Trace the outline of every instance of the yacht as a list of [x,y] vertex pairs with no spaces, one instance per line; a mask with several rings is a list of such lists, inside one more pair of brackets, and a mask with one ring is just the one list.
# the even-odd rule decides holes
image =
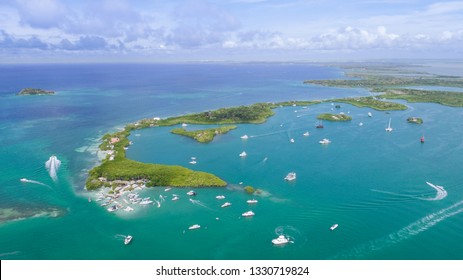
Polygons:
[[187,192],[187,195],[192,196],[196,195],[196,192],[195,192],[191,190],[192,191]]
[[225,199],[225,196],[221,195],[217,196],[216,195],[216,199],[222,200],[220,199]]
[[272,243],[275,245],[281,245],[285,244],[289,242],[289,238],[288,240],[284,235],[279,235],[278,238],[272,240]]
[[172,199],[172,201],[175,201],[179,199],[179,197],[178,196],[174,196]]
[[295,172],[291,172],[289,173],[288,173],[286,177],[285,176],[284,180],[291,181],[296,179],[296,174]]
[[185,123],[182,123],[182,127],[184,127],[189,126]]
[[195,164],[198,162],[194,160],[190,161],[189,163],[194,165]]
[[372,113],[370,112],[369,111],[367,115],[369,116],[367,117],[372,117]]
[[248,139],[249,138],[248,135],[244,134],[246,135],[244,135],[239,138],[244,139]]
[[302,135],[305,136],[309,136],[310,135],[309,132],[306,132]]
[[153,202],[153,200],[152,202],[148,196],[147,198],[143,198],[139,203],[141,205],[145,205],[152,204]]
[[331,226],[330,229],[331,231],[332,229],[332,231],[338,227],[338,224],[335,224]]
[[255,215],[256,214],[252,211],[249,211],[245,212],[241,215],[244,217],[250,217]]
[[252,200],[247,200],[247,203],[250,204],[254,204],[258,203],[258,200],[254,199],[250,199]]
[[200,225],[196,224],[193,225],[188,228],[190,230],[199,229],[200,227]]
[[391,132],[393,130],[391,126],[391,117],[389,120],[388,127],[384,129],[386,130],[384,131]]
[[29,181],[25,178],[21,178],[20,181],[23,182],[27,182]]
[[294,143],[295,141],[292,137],[290,140],[291,143]]
[[166,191],[166,192],[171,190],[171,187],[168,187],[163,190]]
[[246,157],[247,155],[248,154],[244,151],[238,155],[241,157]]
[[224,208],[232,205],[231,204],[230,202],[226,202],[222,205],[220,206],[223,208]]
[[332,142],[328,139],[326,138],[325,138],[319,141],[320,144],[328,144]]
[[126,236],[124,240],[124,244],[127,245],[132,241],[133,237],[131,235],[127,235],[129,236]]

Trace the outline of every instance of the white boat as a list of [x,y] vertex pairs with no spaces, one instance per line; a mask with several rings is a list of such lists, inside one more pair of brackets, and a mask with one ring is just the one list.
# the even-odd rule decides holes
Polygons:
[[275,245],[281,245],[285,244],[289,242],[289,238],[288,240],[284,235],[279,235],[278,238],[272,240],[272,243]]
[[331,226],[330,229],[331,230],[333,230],[337,228],[338,226],[338,224],[335,224]]
[[191,190],[192,191],[187,192],[187,195],[192,196],[196,195],[196,192],[195,192]]
[[172,199],[172,201],[175,201],[179,199],[179,197],[178,196],[174,196]]
[[182,127],[184,127],[189,126],[185,123],[182,123]]
[[369,111],[367,115],[369,116],[367,117],[372,117],[372,113],[370,112]]
[[288,173],[286,177],[285,176],[284,180],[291,181],[296,179],[296,174],[295,172],[291,172],[289,173]]
[[200,227],[200,225],[196,224],[193,225],[188,228],[190,230],[199,229]]
[[225,196],[221,195],[217,196],[216,195],[216,199],[223,200],[221,199],[225,199]]
[[188,163],[192,164],[196,164],[198,162],[194,160],[193,160]]
[[125,245],[129,244],[132,240],[134,238],[130,235],[129,235],[125,237],[124,242]]
[[319,141],[320,144],[328,144],[332,142],[328,139],[326,138],[325,138]]
[[129,206],[128,206],[123,210],[127,212],[134,211],[134,209]]
[[112,205],[112,206],[106,209],[110,212],[118,211],[116,210],[120,209],[115,205]]
[[24,178],[21,178],[20,181],[23,182],[28,182],[28,179]]
[[389,120],[388,127],[384,129],[386,130],[384,131],[391,132],[393,130],[391,126],[391,117]]
[[252,211],[249,211],[245,212],[241,215],[244,217],[250,217],[255,215],[256,214]]
[[302,135],[305,136],[309,136],[310,135],[309,132],[306,132]]
[[258,200],[254,199],[247,200],[247,203],[250,204],[254,204],[258,203]]
[[248,154],[244,151],[238,155],[241,157],[246,157],[247,155]]
[[223,208],[224,208],[232,205],[231,204],[230,202],[226,202],[222,205],[220,206]]
[[249,137],[249,136],[245,134],[246,135],[244,135],[239,138],[244,139],[248,139]]
[[141,205],[145,205],[152,204],[153,202],[148,196],[147,198],[143,198],[139,203]]
[[167,188],[165,188],[164,191],[166,191],[166,192],[171,190],[171,188],[169,187]]
[[359,126],[363,126],[363,122],[361,122],[360,121]]
[[292,137],[290,140],[291,143],[294,143],[295,141]]

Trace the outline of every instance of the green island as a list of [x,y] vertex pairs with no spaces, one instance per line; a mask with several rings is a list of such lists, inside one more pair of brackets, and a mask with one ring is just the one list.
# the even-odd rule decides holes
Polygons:
[[420,118],[416,117],[409,117],[408,119],[407,117],[407,122],[412,123],[418,124],[422,124],[423,122],[424,121]]
[[345,114],[338,114],[324,113],[317,116],[317,119],[321,120],[334,121],[351,121],[352,119],[352,117]]
[[375,97],[357,97],[355,98],[349,98],[337,99],[333,100],[333,102],[337,102],[346,103],[359,107],[368,107],[376,110],[383,111],[402,110],[406,110],[407,106],[398,103],[381,100]]
[[187,131],[186,129],[182,128],[176,128],[172,130],[171,129],[171,133],[185,136],[192,138],[197,141],[201,143],[207,143],[212,141],[216,135],[228,133],[231,130],[235,129],[238,127],[233,125],[234,126],[224,126],[213,128],[208,129],[200,130]]
[[390,89],[385,92],[377,97],[388,99],[402,99],[412,103],[418,103],[416,102],[425,103],[436,103],[447,106],[456,107],[463,107],[463,92],[439,91],[430,91],[410,89]]
[[50,90],[46,90],[35,88],[24,88],[16,95],[51,95],[55,94],[55,92]]

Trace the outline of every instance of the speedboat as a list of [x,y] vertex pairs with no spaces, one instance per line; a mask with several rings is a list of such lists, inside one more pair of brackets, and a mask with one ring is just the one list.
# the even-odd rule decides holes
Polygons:
[[328,139],[326,138],[325,138],[319,141],[320,144],[328,144],[332,142]]
[[225,196],[221,195],[217,196],[216,195],[216,199],[222,200],[220,199],[225,199]]
[[130,243],[132,241],[133,237],[130,235],[129,235],[125,237],[124,244],[126,245]]
[[249,211],[245,212],[241,215],[244,217],[250,217],[255,215],[256,214],[252,211]]
[[367,115],[369,116],[367,117],[372,117],[372,113],[370,112],[369,111]]
[[195,192],[191,190],[192,191],[187,192],[187,195],[192,196],[196,195],[196,192]]
[[250,199],[252,200],[247,200],[247,203],[250,204],[255,204],[259,202],[255,199]]
[[295,141],[292,137],[290,140],[291,143],[294,143]]
[[302,135],[305,136],[309,136],[310,135],[309,132],[306,132]]
[[21,178],[20,181],[23,182],[27,182],[29,181],[25,178]]
[[172,201],[175,201],[179,199],[180,198],[176,195],[174,195],[172,199]]
[[247,155],[248,154],[244,151],[238,155],[241,157],[246,157]]
[[164,191],[166,191],[166,192],[171,190],[171,188],[169,187],[167,188],[165,188]]
[[248,135],[244,134],[246,135],[244,135],[239,138],[244,139],[248,139],[249,138]]
[[230,202],[226,202],[222,205],[220,206],[223,208],[224,208],[232,205],[231,204]]
[[333,230],[337,228],[338,226],[338,224],[335,224],[331,226],[330,229],[331,230]]
[[138,203],[141,205],[145,205],[152,204],[153,202],[148,196],[147,198],[143,198],[141,202]]
[[193,160],[188,163],[192,164],[196,164],[198,162],[194,160]]
[[275,245],[281,245],[285,244],[289,242],[289,238],[288,240],[284,235],[279,235],[278,238],[272,240],[272,243]]
[[288,173],[286,177],[285,176],[284,180],[291,181],[296,179],[296,174],[295,172],[291,172],[289,173]]
[[182,127],[184,127],[189,126],[185,123],[182,123]]
[[200,227],[200,225],[196,224],[193,225],[188,228],[190,230],[199,229]]

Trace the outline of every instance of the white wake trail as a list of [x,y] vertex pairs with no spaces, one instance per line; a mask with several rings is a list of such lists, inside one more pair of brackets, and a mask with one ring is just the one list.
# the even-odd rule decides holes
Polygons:
[[426,182],[429,186],[433,188],[437,191],[436,196],[437,197],[431,198],[426,198],[422,200],[440,200],[446,197],[448,193],[447,192],[442,186],[435,185],[429,182]]
[[23,178],[19,180],[24,183],[29,183],[36,184],[44,186],[51,188],[50,186],[44,183],[38,181],[26,179],[27,178]]
[[52,155],[49,159],[50,160],[46,161],[45,166],[47,169],[51,178],[55,181],[57,180],[57,172],[60,167],[61,163],[61,162],[56,156]]

